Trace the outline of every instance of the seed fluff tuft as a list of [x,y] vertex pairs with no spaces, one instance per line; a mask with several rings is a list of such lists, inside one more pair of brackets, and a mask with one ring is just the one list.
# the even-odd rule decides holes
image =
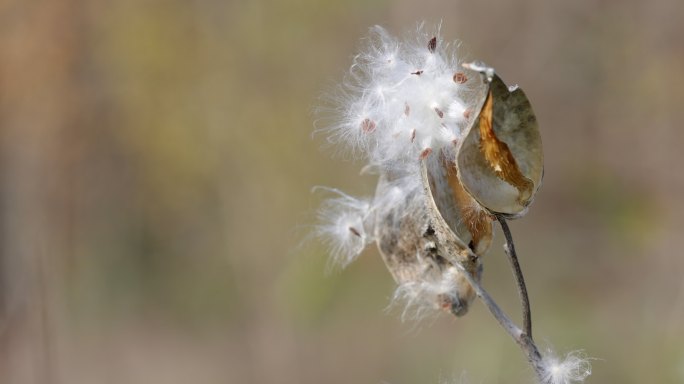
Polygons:
[[562,359],[556,356],[552,351],[548,351],[542,362],[544,371],[543,382],[551,384],[565,384],[582,383],[592,372],[589,360],[582,351],[574,351],[570,352]]
[[405,40],[398,40],[381,27],[376,26],[371,29],[363,50],[356,56],[343,84],[332,94],[325,97],[331,106],[319,109],[324,127],[317,129],[326,133],[330,143],[341,143],[357,155],[386,168],[431,155],[444,148],[449,149],[462,138],[465,131],[475,117],[469,111],[475,108],[483,87],[479,76],[465,74],[456,50],[458,44],[444,42],[437,28],[430,32],[421,24],[415,33]]
[[314,189],[322,189],[333,193],[338,196],[327,199],[321,206],[317,213],[319,224],[316,229],[316,234],[329,248],[332,261],[344,268],[350,263],[362,252],[366,245],[373,241],[372,232],[368,229],[371,225],[371,205],[369,199],[361,199],[350,196],[337,189],[318,187]]
[[401,321],[418,321],[436,314],[446,306],[451,307],[452,303],[458,301],[457,290],[457,278],[460,273],[454,266],[445,270],[441,275],[439,279],[425,279],[414,281],[410,281],[399,285],[394,292],[390,306],[397,304],[403,304],[403,309],[401,315]]

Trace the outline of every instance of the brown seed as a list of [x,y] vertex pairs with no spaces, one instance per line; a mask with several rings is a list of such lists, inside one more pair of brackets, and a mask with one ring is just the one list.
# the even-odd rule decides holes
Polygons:
[[437,44],[437,40],[436,37],[433,37],[429,40],[428,45],[428,50],[432,53],[434,53],[436,49]]
[[468,119],[470,116],[472,112],[471,113],[471,109],[465,109],[463,113],[464,118]]
[[453,81],[456,83],[461,84],[465,83],[468,79],[466,75],[462,72],[456,72],[453,77]]
[[437,303],[440,308],[444,310],[450,310],[453,304],[453,302],[451,298],[450,298],[448,294],[438,294],[437,297]]
[[428,147],[423,150],[420,155],[420,159],[422,160],[428,157],[432,152],[432,148]]
[[419,71],[411,72],[412,75],[418,75],[418,76],[422,74],[425,71],[421,70],[417,70]]
[[440,118],[443,118],[444,116],[444,112],[440,109],[436,107],[434,109],[437,114]]
[[409,103],[405,103],[405,107],[404,112],[405,116],[409,116],[410,112],[410,108],[408,104]]
[[361,235],[358,230],[353,227],[349,227],[349,231],[353,234],[358,237],[361,237]]
[[362,131],[366,133],[370,133],[374,131],[376,127],[376,123],[368,118],[367,118],[362,121],[361,126]]
[[416,135],[416,131],[414,128],[411,132],[411,142],[413,143],[415,141]]

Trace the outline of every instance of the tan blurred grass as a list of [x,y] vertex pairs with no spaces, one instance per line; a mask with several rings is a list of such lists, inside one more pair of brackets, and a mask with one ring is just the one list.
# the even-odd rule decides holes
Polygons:
[[[325,251],[313,243],[300,248],[320,196],[310,194],[311,185],[327,185],[370,194],[374,180],[357,175],[361,164],[335,160],[321,148],[323,137],[310,137],[318,95],[344,74],[359,39],[370,25],[380,22],[397,34],[421,21],[442,21],[445,38],[463,40],[470,55],[494,65],[507,82],[521,84],[532,101],[542,126],[546,158],[545,184],[529,215],[512,225],[530,287],[536,334],[560,350],[583,348],[596,360],[592,382],[684,382],[684,264],[678,242],[684,183],[682,118],[684,51],[681,44],[683,6],[677,1],[601,3],[586,1],[559,3],[529,0],[513,3],[421,2],[199,1],[65,1],[53,3],[9,0],[0,4],[0,279],[1,290],[0,381],[10,383],[176,383],[266,383],[432,382],[466,370],[474,382],[524,382],[529,376],[516,349],[479,305],[464,320],[440,319],[416,329],[383,312],[392,289],[392,281],[372,248],[347,270],[325,277]],[[517,311],[511,279],[498,244],[485,261],[485,284],[513,314]]]

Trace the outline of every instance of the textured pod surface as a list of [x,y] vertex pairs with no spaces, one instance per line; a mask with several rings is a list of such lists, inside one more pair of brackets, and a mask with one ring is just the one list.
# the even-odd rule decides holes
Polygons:
[[427,176],[431,194],[438,211],[456,236],[466,244],[478,257],[483,255],[490,249],[493,234],[492,221],[491,215],[467,192],[458,177],[458,172],[455,162],[450,159],[454,157],[441,152],[439,156],[433,156],[427,160]]
[[[409,193],[402,193],[406,200],[401,204],[379,205],[376,215],[376,236],[378,247],[385,263],[396,282],[402,286],[414,287],[422,295],[422,299],[431,301],[434,307],[445,309],[458,316],[464,315],[475,296],[475,292],[462,275],[454,268],[453,263],[458,262],[479,280],[482,267],[480,258],[475,255],[464,241],[456,235],[437,208],[432,191],[437,179],[444,180],[444,186],[449,187],[445,179],[429,175],[424,161],[420,174],[413,175],[420,184]],[[386,196],[394,194],[398,184],[404,185],[406,183],[394,183],[396,175],[381,175],[376,194],[376,199],[381,201]],[[492,222],[488,222],[490,236]],[[448,214],[455,219],[454,212]]]
[[541,138],[535,114],[525,93],[518,86],[509,88],[490,68],[484,66],[470,65],[471,69],[478,70],[490,85],[479,114],[459,148],[457,155],[457,166],[460,180],[465,188],[480,204],[493,213],[498,213],[513,217],[524,214],[541,183],[543,172],[543,158]]

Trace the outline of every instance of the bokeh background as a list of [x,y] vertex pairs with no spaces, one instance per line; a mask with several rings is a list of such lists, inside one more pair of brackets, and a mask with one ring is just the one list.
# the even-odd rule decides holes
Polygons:
[[[326,274],[326,250],[308,237],[321,196],[310,191],[315,184],[337,187],[356,194],[371,194],[373,177],[358,175],[363,164],[331,156],[321,136],[312,136],[315,107],[321,94],[341,79],[369,26],[380,24],[399,35],[421,22],[440,23],[446,40],[461,39],[466,57],[481,59],[496,67],[505,81],[521,85],[535,106],[544,139],[546,171],[544,184],[528,216],[511,224],[531,295],[536,339],[562,353],[579,348],[595,359],[590,383],[684,383],[684,263],[681,222],[684,211],[684,3],[679,0],[637,1],[448,1],[178,0],[6,0],[0,1],[0,383],[55,383],[435,383],[465,376],[473,383],[526,383],[532,377],[518,349],[478,302],[464,319],[442,316],[418,325],[401,323],[396,312],[386,310],[394,285],[374,248],[347,269]],[[501,247],[501,233],[485,263],[484,283],[505,309],[518,318],[517,296]]]

